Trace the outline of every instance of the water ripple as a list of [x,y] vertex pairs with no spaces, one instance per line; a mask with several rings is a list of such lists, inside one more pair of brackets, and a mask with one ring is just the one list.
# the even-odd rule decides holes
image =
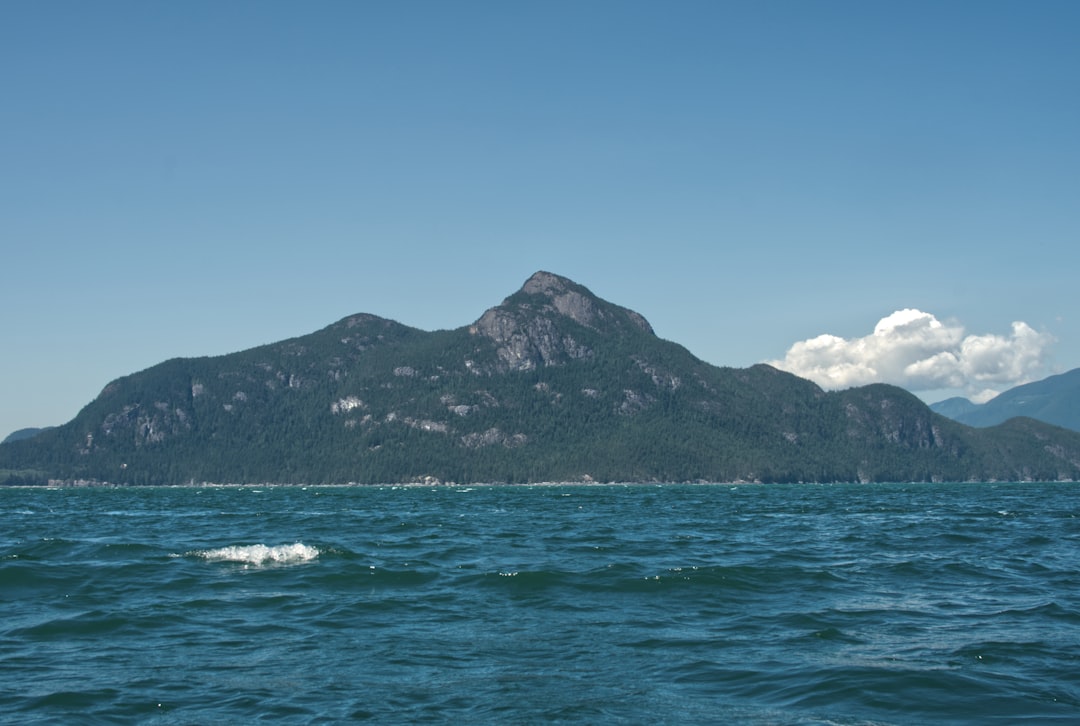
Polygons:
[[1080,722],[1080,687],[1073,676],[1080,664],[1080,488],[1063,484],[952,485],[287,488],[0,490],[5,529],[0,538],[0,678],[0,721],[24,723],[323,723],[363,719],[378,722],[517,722],[818,724]]

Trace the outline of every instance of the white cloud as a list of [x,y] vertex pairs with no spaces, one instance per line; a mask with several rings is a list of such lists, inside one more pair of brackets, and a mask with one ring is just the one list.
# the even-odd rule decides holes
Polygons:
[[892,383],[914,391],[960,389],[976,400],[987,401],[1002,390],[1042,377],[1047,350],[1053,339],[1050,335],[1036,331],[1024,322],[1013,322],[1011,335],[967,335],[959,323],[942,323],[934,315],[915,309],[903,309],[895,312],[879,321],[871,334],[860,338],[846,339],[827,334],[795,343],[780,361],[767,361],[771,365],[809,379],[826,388],[838,389],[878,382]]

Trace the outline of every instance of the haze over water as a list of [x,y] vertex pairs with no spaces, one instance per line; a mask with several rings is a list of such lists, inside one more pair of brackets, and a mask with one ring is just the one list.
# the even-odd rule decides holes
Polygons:
[[15,723],[239,723],[262,719],[283,723],[377,722],[786,723],[1012,723],[1037,717],[1043,724],[1080,721],[1080,519],[1080,488],[1070,484],[889,485],[599,486],[349,488],[0,489],[0,721]]

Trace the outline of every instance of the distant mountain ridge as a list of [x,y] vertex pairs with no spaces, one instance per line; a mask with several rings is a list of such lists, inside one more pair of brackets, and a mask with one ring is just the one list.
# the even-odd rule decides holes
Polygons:
[[929,407],[936,412],[970,426],[985,427],[997,425],[1017,416],[1024,416],[1080,432],[1080,367],[1065,373],[1009,389],[984,404],[976,404],[965,398],[951,398],[933,404]]
[[42,428],[24,428],[13,432],[6,437],[1,443],[5,443],[32,438],[43,431],[48,430],[49,426]]
[[1080,480],[1080,435],[1025,418],[989,429],[973,429],[938,415],[908,392],[885,384],[827,393],[811,382],[762,364],[746,369],[719,368],[701,361],[680,345],[658,338],[643,315],[603,300],[575,281],[538,271],[515,294],[458,329],[427,332],[368,314],[355,314],[311,334],[223,356],[170,360],[112,382],[69,423],[25,440],[0,444],[0,484],[101,483],[156,485],[194,483],[329,483],[615,481],[831,481]]

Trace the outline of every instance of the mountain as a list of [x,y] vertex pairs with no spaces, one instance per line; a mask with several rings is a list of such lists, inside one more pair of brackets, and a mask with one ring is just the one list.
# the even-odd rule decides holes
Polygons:
[[0,483],[33,484],[56,480],[131,484],[230,483],[322,483],[610,481],[856,481],[1080,479],[1080,435],[1024,418],[991,429],[973,429],[939,415],[900,388],[878,384],[829,394],[813,383],[762,364],[745,369],[720,368],[701,362],[680,345],[660,339],[642,315],[601,299],[571,280],[540,271],[500,304],[459,329],[427,332],[370,315],[355,314],[312,334],[224,356],[170,360],[112,382],[70,422],[26,440],[0,444]]
[[0,443],[4,443],[32,438],[49,427],[44,428],[24,428],[13,432],[9,435]]
[[930,408],[935,412],[951,419],[965,423],[964,418],[979,409],[979,405],[974,403],[968,399],[963,397],[954,397],[930,404]]
[[984,404],[976,404],[964,398],[952,398],[930,405],[931,409],[938,413],[971,426],[982,427],[994,426],[1017,416],[1024,416],[1080,432],[1080,368],[1071,371],[1010,389]]

